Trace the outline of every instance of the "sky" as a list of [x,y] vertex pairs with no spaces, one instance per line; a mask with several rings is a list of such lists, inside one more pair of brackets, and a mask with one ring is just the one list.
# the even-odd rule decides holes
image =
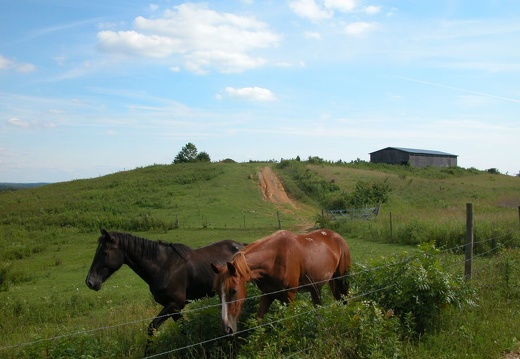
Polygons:
[[238,162],[317,157],[332,161],[370,160],[370,153],[390,146],[440,151],[457,155],[459,167],[483,169],[497,168],[502,174],[517,175],[520,171],[520,0],[497,0],[234,0],[201,2],[122,0],[0,0],[0,182],[57,182],[94,177],[155,164],[169,164],[187,143],[193,143],[199,152],[207,152],[213,162],[230,158]]

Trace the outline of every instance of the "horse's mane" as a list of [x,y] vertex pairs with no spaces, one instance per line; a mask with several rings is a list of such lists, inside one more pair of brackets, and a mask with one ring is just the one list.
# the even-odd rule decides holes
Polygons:
[[263,245],[267,241],[277,236],[284,235],[288,234],[283,230],[279,230],[273,234],[257,240],[249,244],[233,256],[232,259],[239,274],[243,276],[248,280],[252,279],[253,273],[246,261],[245,256],[248,253],[253,251],[257,249],[257,247]]
[[248,280],[252,277],[252,272],[247,263],[245,259],[244,252],[242,251],[238,251],[232,258],[233,262],[238,273],[242,276]]
[[188,256],[193,250],[189,247],[183,244],[165,242],[158,240],[157,241],[139,237],[128,233],[116,232],[110,232],[110,234],[118,238],[121,249],[126,250],[131,250],[147,257],[157,257],[160,248],[172,248],[182,259],[186,260]]

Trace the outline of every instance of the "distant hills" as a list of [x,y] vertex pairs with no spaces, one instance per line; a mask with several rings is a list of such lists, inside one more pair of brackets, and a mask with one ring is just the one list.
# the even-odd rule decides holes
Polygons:
[[0,182],[0,191],[12,191],[22,189],[32,188],[50,184],[51,183],[46,183],[42,182],[38,183],[10,183]]

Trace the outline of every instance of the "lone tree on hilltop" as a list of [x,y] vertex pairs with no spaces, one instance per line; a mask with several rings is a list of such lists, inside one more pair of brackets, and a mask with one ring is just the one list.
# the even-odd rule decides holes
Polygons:
[[189,142],[182,149],[177,155],[173,161],[173,164],[183,163],[206,162],[210,162],[211,160],[209,154],[205,152],[198,153],[198,151],[196,147],[193,143]]

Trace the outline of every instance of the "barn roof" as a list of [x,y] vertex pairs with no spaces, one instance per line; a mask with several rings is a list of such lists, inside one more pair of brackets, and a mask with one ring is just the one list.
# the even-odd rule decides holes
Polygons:
[[395,147],[388,147],[381,150],[375,151],[371,153],[373,153],[385,150],[392,150],[390,149],[398,150],[406,152],[413,154],[434,155],[441,156],[453,156],[457,157],[457,155],[439,151],[432,150],[416,149],[409,148]]

